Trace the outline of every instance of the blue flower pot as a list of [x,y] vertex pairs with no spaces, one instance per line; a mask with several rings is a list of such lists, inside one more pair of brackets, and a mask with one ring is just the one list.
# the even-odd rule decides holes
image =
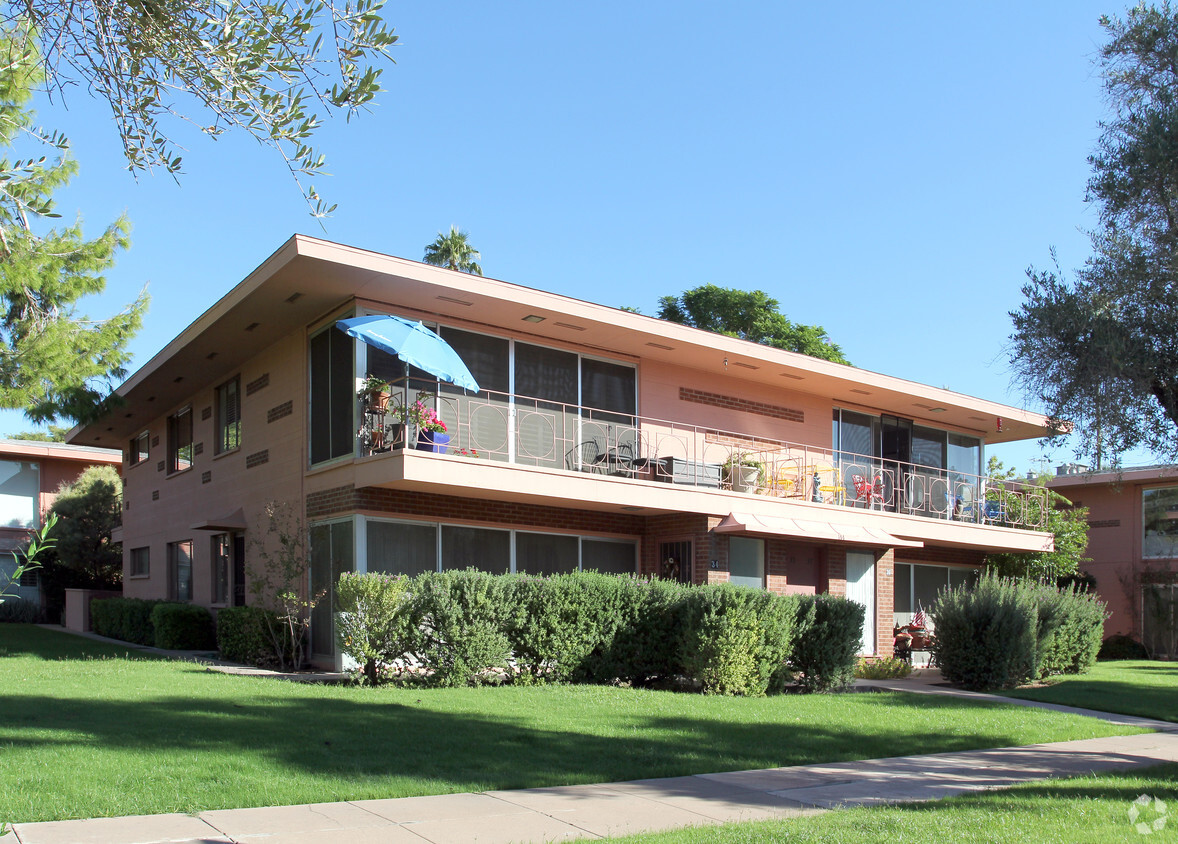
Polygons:
[[419,430],[418,433],[416,447],[417,450],[429,451],[436,453],[445,453],[450,441],[449,434],[441,432]]

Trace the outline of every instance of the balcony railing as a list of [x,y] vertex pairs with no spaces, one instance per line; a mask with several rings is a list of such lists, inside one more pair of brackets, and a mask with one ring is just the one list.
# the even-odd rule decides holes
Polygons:
[[[419,393],[412,384],[395,384],[387,401],[361,401],[360,455],[365,456],[406,448],[422,448],[447,454],[614,477],[647,480],[970,523],[1041,529],[1046,525],[1049,502],[1045,487],[997,480],[975,474],[872,457],[730,431],[502,393],[484,391],[472,397],[443,385],[442,393]],[[445,444],[426,443],[405,411],[420,396],[447,426]]]

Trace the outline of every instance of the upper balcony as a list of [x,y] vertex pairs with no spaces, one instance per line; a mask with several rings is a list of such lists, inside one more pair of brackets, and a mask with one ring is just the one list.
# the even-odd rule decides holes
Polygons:
[[[978,474],[851,453],[753,435],[494,392],[470,396],[443,384],[440,393],[419,393],[411,383],[396,382],[388,394],[360,402],[359,452],[362,457],[415,449],[530,467],[598,476],[604,481],[635,480],[672,484],[704,491],[713,490],[976,525],[1045,530],[1049,495],[1043,486],[998,481]],[[445,424],[446,432],[432,441],[413,419],[432,412]]]

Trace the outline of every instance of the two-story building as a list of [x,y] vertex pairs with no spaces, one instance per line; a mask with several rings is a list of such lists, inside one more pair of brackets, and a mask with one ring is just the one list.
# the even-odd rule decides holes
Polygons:
[[17,583],[12,583],[12,575],[19,564],[14,552],[25,547],[31,532],[41,527],[44,514],[49,510],[60,487],[73,482],[89,467],[95,465],[111,465],[118,468],[122,459],[121,450],[26,440],[0,440],[0,590],[17,598],[41,604],[40,580],[37,570],[27,571]]
[[[986,552],[1040,550],[1053,542],[1039,525],[1009,524],[984,504],[991,489],[982,475],[985,443],[1041,437],[1047,420],[1015,408],[539,290],[296,235],[122,385],[123,406],[102,421],[73,430],[70,441],[125,451],[125,595],[186,600],[215,608],[243,602],[267,501],[290,502],[310,527],[310,590],[327,590],[342,570],[402,572],[465,568],[542,574],[580,569],[747,584],[782,592],[846,593],[868,607],[863,652],[891,653],[892,628],[945,587],[970,579]],[[481,387],[474,394],[434,378],[342,332],[336,320],[367,314],[392,314],[424,322],[457,351]],[[398,410],[420,393],[447,425],[448,444],[424,449]],[[313,649],[322,663],[334,658],[328,601],[313,619]],[[368,374],[392,382],[390,403],[357,397]]]
[[1076,506],[1089,508],[1089,561],[1082,566],[1095,580],[1099,596],[1108,604],[1110,615],[1105,624],[1105,635],[1124,634],[1144,643],[1155,656],[1178,657],[1178,466],[1164,465],[1125,468],[1118,471],[1091,472],[1075,464],[1060,468],[1048,485]]

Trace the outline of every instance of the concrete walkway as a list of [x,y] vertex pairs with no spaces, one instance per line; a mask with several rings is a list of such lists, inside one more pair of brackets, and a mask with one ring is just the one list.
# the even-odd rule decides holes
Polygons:
[[1089,714],[1109,721],[1159,730],[1153,733],[1010,748],[690,776],[619,783],[264,808],[208,811],[193,815],[177,814],[22,824],[2,844],[64,844],[68,842],[144,844],[171,842],[252,842],[259,844],[399,842],[531,842],[597,838],[733,821],[800,816],[839,807],[938,799],[956,794],[1057,777],[1178,762],[1178,724],[1092,712],[989,695],[977,695],[937,685],[940,672],[924,672],[906,681],[875,681],[864,685],[910,691],[959,695]]

